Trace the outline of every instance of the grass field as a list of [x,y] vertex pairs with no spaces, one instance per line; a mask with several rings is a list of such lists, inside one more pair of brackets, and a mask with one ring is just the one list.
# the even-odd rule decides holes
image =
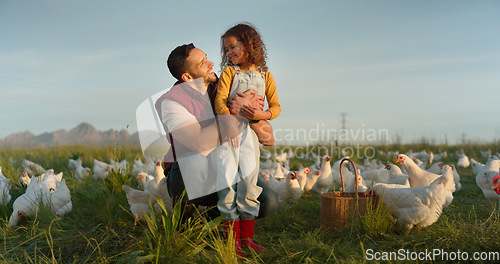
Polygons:
[[[36,162],[47,169],[52,168],[57,172],[63,172],[72,196],[73,210],[62,218],[55,218],[42,207],[36,217],[24,221],[12,228],[7,226],[14,200],[26,190],[21,185],[15,184],[11,190],[12,199],[10,203],[0,208],[0,263],[232,263],[236,261],[254,263],[360,263],[375,257],[375,252],[398,252],[400,257],[413,257],[420,252],[449,252],[448,259],[455,257],[455,262],[470,262],[474,252],[500,252],[500,220],[497,203],[486,200],[476,184],[470,168],[459,169],[463,189],[454,194],[454,200],[436,223],[426,228],[414,229],[407,233],[398,226],[385,208],[371,211],[367,216],[353,221],[349,227],[332,232],[325,232],[320,229],[320,196],[315,193],[305,193],[296,204],[288,209],[280,209],[273,216],[256,221],[256,241],[267,247],[268,251],[258,255],[247,252],[247,259],[236,259],[232,248],[222,239],[217,231],[219,219],[211,223],[200,217],[184,224],[179,224],[178,213],[154,215],[147,221],[135,225],[124,193],[121,188],[121,184],[138,185],[130,172],[124,175],[113,174],[105,181],[95,181],[90,178],[83,182],[77,182],[68,167],[68,159],[83,156],[83,166],[92,168],[94,158],[105,161],[126,159],[130,162],[142,156],[140,148],[114,146],[102,148],[75,146],[69,147],[26,149],[0,149],[0,164],[3,174],[17,181],[22,172],[20,161],[26,159]],[[417,151],[424,149],[436,151],[446,150],[450,153],[463,149],[466,154],[479,161],[486,162],[479,154],[479,150],[491,149],[495,153],[500,151],[499,145],[433,146],[417,145],[379,146],[377,150],[405,152],[410,149]],[[299,162],[309,166],[311,161],[293,160],[291,166],[295,169]],[[463,253],[459,256],[452,254],[459,251],[468,253],[468,260],[458,261],[458,257],[466,257]],[[456,164],[456,159],[450,155],[444,162],[448,164]],[[394,161],[394,157],[378,157],[383,161]],[[405,262],[393,258],[392,263]]]

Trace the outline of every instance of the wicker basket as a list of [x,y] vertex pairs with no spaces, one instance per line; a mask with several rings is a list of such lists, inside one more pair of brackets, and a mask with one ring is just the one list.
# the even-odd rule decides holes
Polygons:
[[[347,226],[349,222],[350,218],[362,215],[366,212],[369,204],[375,205],[378,203],[378,199],[374,197],[358,194],[358,184],[356,180],[358,177],[356,166],[349,158],[343,158],[340,163],[340,173],[342,185],[342,192],[335,191],[326,193],[321,196],[321,229],[328,231],[333,231],[339,227]],[[356,192],[352,193],[345,192],[345,186],[342,171],[342,164],[347,161],[353,166],[355,173],[355,179]]]

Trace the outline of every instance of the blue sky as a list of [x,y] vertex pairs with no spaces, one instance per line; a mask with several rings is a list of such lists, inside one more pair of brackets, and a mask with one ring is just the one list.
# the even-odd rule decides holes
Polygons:
[[390,140],[398,134],[407,142],[423,137],[431,138],[442,144],[445,134],[451,144],[464,134],[470,139],[492,140],[500,137],[500,45],[500,1],[323,1],[175,1],[7,1],[0,1],[0,108],[1,138],[15,132],[30,131],[35,134],[62,129],[69,130],[85,120],[100,130],[128,128],[131,133],[136,131],[135,110],[144,99],[172,85],[174,81],[165,65],[169,52],[178,45],[192,42],[208,54],[208,58],[216,64],[214,71],[220,72],[220,35],[234,24],[244,21],[252,22],[260,30],[268,51],[268,65],[276,80],[283,113],[272,122],[273,127],[282,131],[288,130],[340,129],[340,113],[347,113],[347,127],[356,130],[388,130]]

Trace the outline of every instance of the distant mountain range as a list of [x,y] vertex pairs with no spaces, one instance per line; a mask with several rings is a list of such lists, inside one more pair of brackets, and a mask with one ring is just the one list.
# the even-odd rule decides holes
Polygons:
[[68,145],[103,146],[115,144],[129,146],[140,145],[138,133],[130,134],[124,129],[120,131],[112,129],[105,131],[98,131],[90,124],[86,123],[82,123],[68,131],[62,129],[52,132],[35,135],[28,131],[19,133],[12,134],[0,140],[0,148],[9,147],[15,148],[28,147],[48,147]]

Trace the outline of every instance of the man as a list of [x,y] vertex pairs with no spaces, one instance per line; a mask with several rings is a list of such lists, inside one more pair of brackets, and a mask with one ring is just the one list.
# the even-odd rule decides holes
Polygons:
[[[258,172],[258,145],[252,144],[252,134],[247,127],[248,123],[233,115],[215,118],[213,111],[213,100],[215,96],[217,78],[213,70],[213,63],[207,60],[205,53],[191,44],[178,46],[170,55],[168,61],[169,70],[178,81],[171,90],[158,99],[156,107],[172,147],[165,157],[165,171],[168,175],[169,193],[177,200],[185,185],[189,200],[185,203],[213,206],[217,205],[217,191],[224,191],[226,187],[214,182],[217,178],[209,175],[217,175],[210,161],[214,156],[219,159],[222,141],[243,136],[242,145],[251,146],[239,148],[256,155],[257,161],[253,169]],[[248,208],[259,211],[252,214],[262,217],[275,211],[278,207],[277,196],[267,185],[257,183],[258,189],[250,191],[258,199],[247,199],[249,203],[242,206],[244,211]],[[241,106],[245,104],[263,108],[263,98],[250,94],[239,94],[230,104],[232,114],[238,114]],[[263,120],[256,123],[250,124],[260,143],[271,146],[274,142],[271,127],[267,121]],[[254,248],[254,243],[250,240],[253,236],[253,220],[250,235],[244,242],[246,246]],[[233,179],[229,179],[226,183],[231,186]],[[239,166],[239,172],[244,170]],[[227,148],[223,152],[228,153]]]

